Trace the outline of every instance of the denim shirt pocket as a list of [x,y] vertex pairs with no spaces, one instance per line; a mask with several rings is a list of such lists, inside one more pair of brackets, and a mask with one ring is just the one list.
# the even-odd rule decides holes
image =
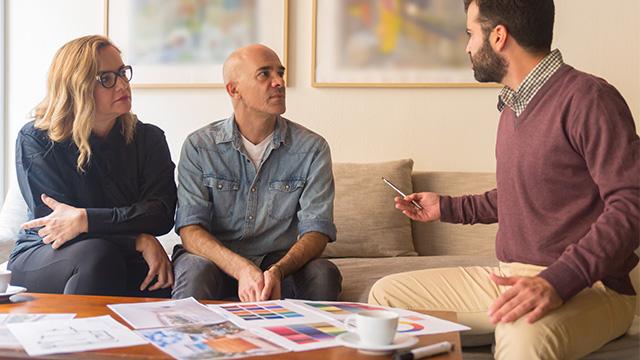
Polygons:
[[240,187],[239,181],[231,180],[224,178],[212,176],[205,176],[203,181],[209,192],[209,200],[213,203],[214,213],[213,218],[214,222],[218,219],[226,219],[232,216],[234,212],[235,205]]
[[305,185],[305,180],[277,180],[269,182],[269,205],[268,212],[270,217],[280,220],[290,219],[296,212],[301,194]]

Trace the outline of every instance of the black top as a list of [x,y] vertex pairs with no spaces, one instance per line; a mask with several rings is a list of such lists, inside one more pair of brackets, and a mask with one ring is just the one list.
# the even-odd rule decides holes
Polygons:
[[[90,140],[92,154],[83,174],[76,169],[78,149],[71,139],[61,142],[54,142],[48,137],[47,132],[34,128],[34,121],[27,123],[18,134],[16,145],[16,162],[18,182],[23,196],[27,204],[29,219],[40,218],[53,212],[40,200],[43,193],[58,201],[75,207],[87,209],[88,223],[88,233],[83,233],[71,241],[97,237],[111,239],[130,250],[135,248],[134,237],[143,232],[158,236],[168,233],[173,226],[176,201],[175,169],[163,131],[154,125],[137,122],[133,141],[127,144],[122,133],[122,123],[118,120],[111,131],[103,140],[92,134]],[[11,255],[11,259],[27,249],[42,244],[42,238],[37,235],[37,229],[25,231],[21,230],[15,247]]]

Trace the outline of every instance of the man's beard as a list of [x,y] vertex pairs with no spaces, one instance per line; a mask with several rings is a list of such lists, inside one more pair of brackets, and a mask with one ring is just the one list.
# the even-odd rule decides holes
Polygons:
[[501,82],[505,76],[507,71],[507,62],[496,53],[492,49],[487,39],[485,39],[482,47],[474,56],[470,56],[475,79],[480,82]]

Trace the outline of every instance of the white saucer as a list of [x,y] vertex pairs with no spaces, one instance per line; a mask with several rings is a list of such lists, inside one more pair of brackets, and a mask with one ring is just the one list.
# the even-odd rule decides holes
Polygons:
[[366,345],[361,343],[358,334],[351,332],[346,332],[336,337],[336,341],[341,345],[357,349],[362,353],[372,355],[386,355],[391,353],[395,350],[407,348],[417,343],[419,338],[409,335],[397,334],[392,343],[393,344],[385,345]]
[[23,292],[25,292],[27,289],[23,287],[9,285],[6,291],[2,293],[0,293],[0,302],[5,301],[6,301],[13,295]]

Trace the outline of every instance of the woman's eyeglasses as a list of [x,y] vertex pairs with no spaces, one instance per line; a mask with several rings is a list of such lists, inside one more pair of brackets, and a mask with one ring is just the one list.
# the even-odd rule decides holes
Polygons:
[[110,88],[114,87],[117,81],[118,76],[122,78],[128,82],[132,79],[132,67],[129,65],[121,67],[118,71],[107,71],[101,72],[96,76],[96,80],[105,88]]

